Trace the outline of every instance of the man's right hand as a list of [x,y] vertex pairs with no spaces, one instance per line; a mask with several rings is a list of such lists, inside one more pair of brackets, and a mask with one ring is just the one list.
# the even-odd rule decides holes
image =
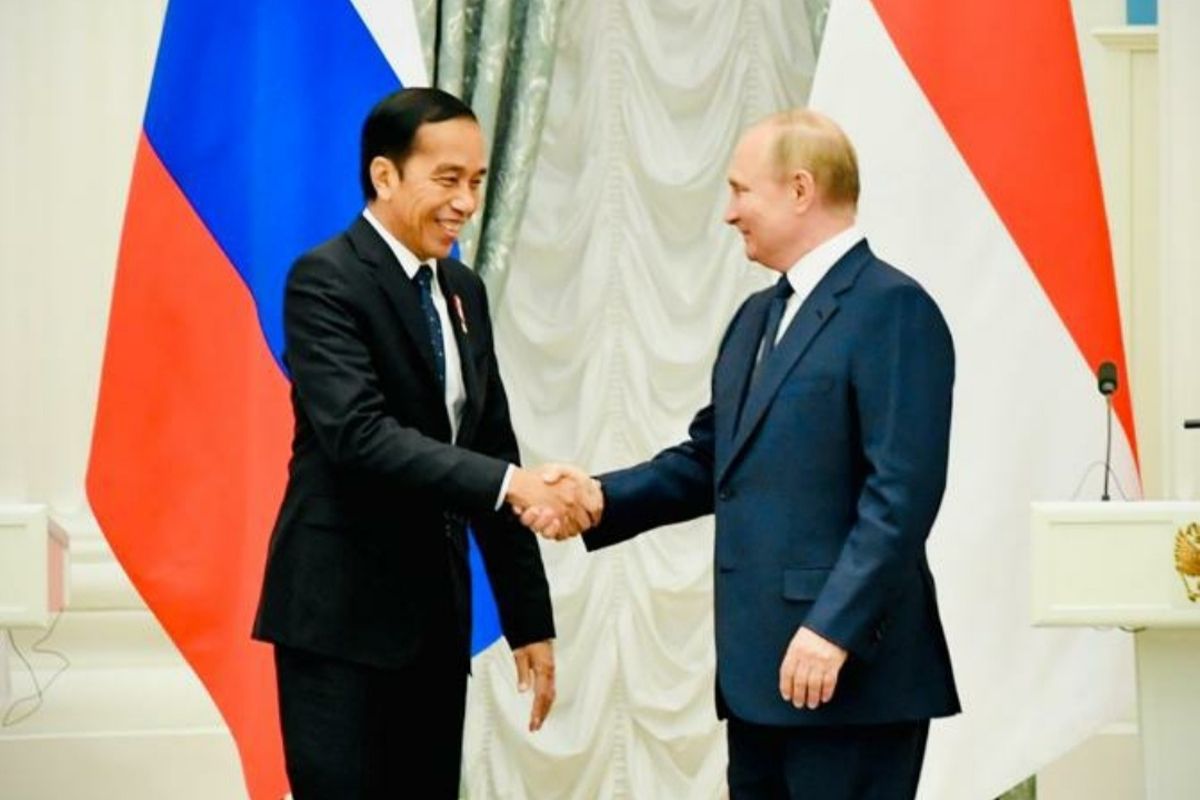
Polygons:
[[575,480],[560,480],[559,467],[555,466],[537,471],[519,468],[514,471],[505,499],[527,527],[548,538],[567,538],[588,529],[600,519],[596,501],[599,491]]
[[570,538],[598,524],[603,513],[604,499],[599,482],[577,467],[563,464],[547,464],[537,470],[545,484],[557,487],[573,487],[574,494],[580,501],[587,515],[586,524],[580,525],[566,524],[566,520],[555,516],[551,510],[543,507],[531,506],[520,512],[521,523],[545,538],[559,540]]

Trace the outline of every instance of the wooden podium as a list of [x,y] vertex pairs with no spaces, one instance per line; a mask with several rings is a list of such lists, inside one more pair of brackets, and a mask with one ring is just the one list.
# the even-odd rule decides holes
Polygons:
[[1120,627],[1135,633],[1139,718],[1147,800],[1178,800],[1200,797],[1200,502],[1063,502],[1033,504],[1032,581],[1034,625]]

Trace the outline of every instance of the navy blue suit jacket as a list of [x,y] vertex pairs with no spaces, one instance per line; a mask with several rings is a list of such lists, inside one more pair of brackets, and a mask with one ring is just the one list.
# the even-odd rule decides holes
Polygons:
[[[950,715],[960,710],[925,547],[945,486],[954,371],[953,341],[936,303],[914,280],[875,257],[864,240],[838,261],[804,302],[755,381],[750,381],[772,290],[752,295],[738,310],[721,343],[712,376],[712,402],[694,417],[687,440],[641,465],[600,476],[606,503],[602,523],[583,537],[588,550],[611,545],[656,527],[715,512],[715,619],[718,710],[752,723],[787,726],[882,723]],[[815,710],[798,710],[780,698],[778,672],[789,641],[802,625],[849,650],[833,700]]]

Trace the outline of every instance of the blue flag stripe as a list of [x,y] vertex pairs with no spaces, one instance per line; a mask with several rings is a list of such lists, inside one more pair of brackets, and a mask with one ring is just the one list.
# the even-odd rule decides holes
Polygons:
[[145,133],[166,167],[253,294],[264,335],[275,358],[282,365],[282,290],[288,267],[297,255],[345,228],[364,203],[357,179],[361,123],[373,103],[401,85],[349,0],[297,3],[286,0],[214,0],[202,3],[173,1],[168,9],[145,120]]
[[[265,340],[283,370],[282,298],[288,267],[299,254],[343,230],[364,205],[358,181],[361,123],[376,101],[402,85],[349,0],[293,3],[286,0],[210,0],[206,2],[173,0],[168,7],[144,124],[145,134],[168,171],[251,292]],[[473,654],[491,645],[500,635],[498,614],[480,554],[472,538],[470,560],[473,583]],[[189,264],[169,265],[172,269],[189,269]]]

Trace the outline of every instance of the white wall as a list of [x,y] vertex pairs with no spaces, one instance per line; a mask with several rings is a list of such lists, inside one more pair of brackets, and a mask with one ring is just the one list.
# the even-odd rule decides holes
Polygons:
[[5,373],[0,436],[0,499],[45,502],[60,510],[74,510],[84,503],[83,484],[117,247],[135,146],[166,0],[4,0],[0,6],[0,188],[0,317],[3,321],[0,362]]

